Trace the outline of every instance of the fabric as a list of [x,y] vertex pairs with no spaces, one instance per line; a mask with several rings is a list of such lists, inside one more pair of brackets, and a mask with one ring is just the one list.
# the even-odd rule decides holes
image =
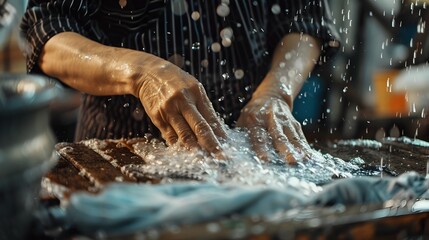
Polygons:
[[[153,0],[149,1],[129,0],[123,10],[117,0],[31,0],[22,22],[21,29],[27,40],[28,46],[26,54],[28,71],[32,73],[42,73],[36,64],[44,44],[53,36],[61,32],[75,32],[106,45],[129,48],[148,52],[169,60],[194,76],[202,83],[215,109],[225,120],[227,124],[232,125],[268,69],[272,51],[282,37],[289,32],[300,32],[312,35],[319,39],[323,48],[322,61],[330,57],[337,49],[338,35],[332,24],[326,0],[309,0],[269,1],[265,0],[247,1],[219,1]],[[98,97],[85,95],[75,141],[93,138],[106,139],[104,138],[141,137],[147,132],[159,137],[159,132],[146,115],[138,99],[131,96],[116,96]]]
[[387,201],[393,201],[392,207],[401,205],[404,201],[412,203],[418,197],[428,193],[429,181],[417,173],[411,172],[392,178],[384,178],[366,177],[338,180],[327,186],[322,191],[311,194],[303,194],[299,187],[277,188],[262,186],[230,186],[200,183],[190,183],[155,185],[143,185],[115,184],[108,186],[100,195],[90,195],[85,193],[73,195],[65,210],[65,216],[61,220],[87,234],[105,233],[110,234],[123,234],[171,225],[199,223],[211,220],[217,220],[231,216],[267,216],[287,210],[304,208],[308,206],[325,207],[341,204],[347,206],[365,204],[381,204]]

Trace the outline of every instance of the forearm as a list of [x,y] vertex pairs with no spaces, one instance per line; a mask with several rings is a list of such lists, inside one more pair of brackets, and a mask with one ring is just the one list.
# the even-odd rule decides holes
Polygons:
[[320,55],[320,46],[316,39],[308,35],[302,35],[297,33],[293,33],[285,36],[276,48],[275,52],[273,54],[272,64],[270,69],[266,76],[253,95],[255,97],[266,95],[283,98],[292,108],[294,99],[300,91],[303,84],[313,69]]
[[65,32],[57,35],[50,39],[45,45],[39,60],[39,65],[43,72],[60,80],[71,87],[82,92],[94,95],[111,95],[130,94],[137,96],[146,74],[160,68],[168,62],[147,53],[123,48],[109,47],[90,40],[78,34],[70,32]]

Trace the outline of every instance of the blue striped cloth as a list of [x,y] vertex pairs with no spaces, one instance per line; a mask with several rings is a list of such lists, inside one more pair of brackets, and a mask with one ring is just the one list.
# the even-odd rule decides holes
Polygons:
[[397,177],[387,178],[364,177],[338,180],[324,187],[322,191],[311,195],[306,195],[298,188],[291,187],[286,189],[263,186],[255,186],[219,185],[203,183],[185,183],[158,185],[145,185],[116,183],[109,186],[101,193],[97,195],[82,193],[73,195],[65,209],[65,222],[86,234],[94,234],[102,232],[108,234],[123,234],[171,225],[191,224],[220,219],[233,215],[240,216],[266,216],[290,209],[310,206],[325,207],[341,204],[346,206],[364,204],[381,204],[389,200],[400,203],[404,200],[410,203],[424,194],[428,194],[429,180],[414,172],[410,172]]

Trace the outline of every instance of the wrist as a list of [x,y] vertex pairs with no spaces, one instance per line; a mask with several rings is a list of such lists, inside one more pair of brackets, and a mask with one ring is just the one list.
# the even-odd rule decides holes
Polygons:
[[[148,53],[124,49],[124,52],[117,53],[120,57],[115,61],[111,61],[114,62],[112,67],[111,65],[108,69],[112,69],[111,76],[115,78],[119,81],[124,80],[126,83],[124,89],[127,93],[132,95],[136,97],[139,97],[145,84],[156,79],[159,80],[160,76],[170,63],[160,58]],[[119,49],[120,52],[123,49]]]
[[288,104],[291,109],[292,109],[295,96],[296,96],[296,85],[293,84],[284,77],[280,76],[275,76],[274,72],[269,72],[262,82],[255,91],[252,96],[252,98],[274,98],[282,100]]

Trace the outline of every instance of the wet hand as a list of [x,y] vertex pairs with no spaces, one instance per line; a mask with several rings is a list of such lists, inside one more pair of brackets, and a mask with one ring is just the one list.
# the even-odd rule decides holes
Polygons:
[[226,133],[223,127],[223,124],[217,116],[210,101],[209,100],[202,85],[196,79],[173,64],[167,62],[153,71],[145,74],[139,91],[139,97],[148,115],[161,132],[164,139],[170,144],[174,144],[178,142],[189,148],[195,148],[200,147],[212,153],[217,154],[221,152],[219,138],[226,138]]
[[246,128],[249,132],[250,141],[257,156],[261,159],[267,161],[273,161],[276,156],[270,156],[271,149],[274,149],[279,158],[290,164],[294,164],[301,161],[318,158],[320,154],[310,147],[303,133],[300,123],[292,115],[290,107],[283,99],[270,96],[262,96],[264,97],[253,98],[245,107],[242,111],[237,123],[238,127]]

